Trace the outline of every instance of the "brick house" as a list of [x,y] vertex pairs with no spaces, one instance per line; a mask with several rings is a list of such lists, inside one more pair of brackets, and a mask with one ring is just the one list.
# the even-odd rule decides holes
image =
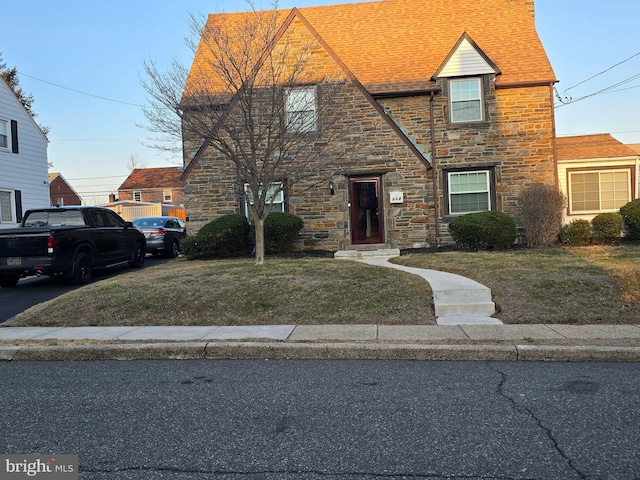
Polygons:
[[[293,9],[282,13],[282,29],[316,44],[309,64],[313,69],[339,69],[348,81],[341,98],[342,107],[338,112],[345,135],[330,145],[335,156],[353,155],[357,162],[327,182],[311,178],[291,184],[274,202],[305,220],[299,249],[340,250],[358,248],[415,248],[448,243],[447,223],[457,215],[484,210],[500,210],[519,218],[518,197],[523,188],[534,183],[557,184],[553,92],[555,75],[536,31],[533,0],[457,0],[454,8],[449,0],[384,0],[376,2]],[[244,200],[237,195],[243,183],[230,163],[186,133],[184,137],[184,173],[186,208],[194,231],[222,214],[245,212]],[[196,82],[206,53],[198,49],[188,82]],[[243,14],[210,14],[207,29],[221,21],[221,15],[232,21]],[[300,89],[322,101],[322,86],[299,85]]]
[[130,201],[150,203],[159,203],[177,205],[184,205],[184,191],[183,182],[181,178],[182,168],[174,167],[167,167],[165,168],[148,168],[134,169],[121,185],[118,189],[118,197],[120,201]]
[[60,173],[48,173],[49,188],[51,200],[51,206],[59,206],[82,205],[82,201],[79,195]]
[[640,153],[616,139],[609,134],[587,135],[563,137],[557,138],[557,157],[560,188],[567,198],[566,222],[579,218],[590,220],[599,213],[616,212],[626,203],[639,197]]

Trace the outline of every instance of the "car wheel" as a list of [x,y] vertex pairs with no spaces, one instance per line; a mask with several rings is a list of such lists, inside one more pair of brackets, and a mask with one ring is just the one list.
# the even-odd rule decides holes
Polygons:
[[179,246],[178,241],[174,240],[171,245],[171,248],[168,250],[167,255],[172,258],[174,258],[178,257],[179,253]]
[[144,246],[139,242],[137,242],[134,247],[132,253],[131,259],[129,262],[129,266],[133,268],[138,268],[143,266],[145,259],[146,254]]
[[11,288],[16,286],[19,280],[20,276],[18,275],[3,275],[1,276],[0,277],[0,287],[5,288]]
[[72,284],[76,284],[76,285],[88,283],[91,278],[92,274],[92,270],[91,259],[87,253],[83,252],[78,252],[74,258],[73,267],[70,279]]

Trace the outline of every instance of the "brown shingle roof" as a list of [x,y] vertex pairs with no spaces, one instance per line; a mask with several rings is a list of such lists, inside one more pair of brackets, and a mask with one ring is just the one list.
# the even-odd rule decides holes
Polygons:
[[[463,33],[467,33],[501,72],[496,81],[497,86],[518,83],[550,83],[555,81],[555,75],[535,29],[535,22],[526,0],[413,0],[384,0],[377,2],[348,4],[298,9],[364,86],[372,92],[426,88],[430,84],[429,79],[436,71]],[[198,49],[193,65],[203,65],[204,49]],[[220,14],[209,15],[208,25],[213,25],[221,20]],[[226,20],[241,19],[243,14],[222,14]],[[192,68],[192,76],[199,70]]]
[[639,154],[628,146],[618,141],[609,134],[596,134],[590,135],[564,137],[558,137],[556,143],[558,160],[591,159],[603,158],[636,156]]
[[183,188],[183,182],[180,177],[182,173],[182,167],[169,167],[165,168],[154,168],[134,169],[129,176],[117,190],[137,190],[153,188]]

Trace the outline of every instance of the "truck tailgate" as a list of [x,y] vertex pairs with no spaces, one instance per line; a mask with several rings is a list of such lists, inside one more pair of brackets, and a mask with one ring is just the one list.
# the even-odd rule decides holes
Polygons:
[[10,230],[0,231],[0,257],[5,260],[0,262],[6,265],[6,258],[11,257],[34,257],[47,255],[47,239],[50,233],[46,230],[34,229],[22,230],[12,229]]

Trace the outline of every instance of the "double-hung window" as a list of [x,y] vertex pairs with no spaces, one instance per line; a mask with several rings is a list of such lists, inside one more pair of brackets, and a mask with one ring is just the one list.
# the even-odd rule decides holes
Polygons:
[[450,98],[451,120],[454,123],[480,121],[483,119],[482,96],[482,87],[480,78],[467,78],[461,79],[450,80]]
[[490,171],[486,170],[480,170],[478,171],[448,172],[447,176],[448,186],[448,213],[452,215],[464,214],[491,210],[491,178]]
[[571,213],[584,212],[615,211],[631,200],[631,175],[630,169],[613,169],[597,171],[568,171]]
[[8,148],[9,145],[8,140],[9,142],[8,131],[8,122],[4,120],[0,119],[0,148]]
[[133,200],[137,202],[141,202],[141,197],[142,192],[139,190],[133,192]]
[[166,190],[163,190],[163,201],[164,203],[168,203],[172,201],[172,190],[168,189],[164,189]]
[[315,132],[317,129],[317,90],[316,86],[305,86],[301,87],[295,87],[285,88],[284,92],[285,112],[285,127],[287,131],[305,133]]
[[[272,184],[267,192],[266,203],[272,205],[270,211],[275,212],[285,212],[285,196],[282,182],[276,182]],[[245,196],[247,203],[245,210],[247,218],[251,221],[252,219],[249,204],[253,205],[254,201],[253,195],[249,187],[249,184],[245,184],[244,187],[246,195]]]

